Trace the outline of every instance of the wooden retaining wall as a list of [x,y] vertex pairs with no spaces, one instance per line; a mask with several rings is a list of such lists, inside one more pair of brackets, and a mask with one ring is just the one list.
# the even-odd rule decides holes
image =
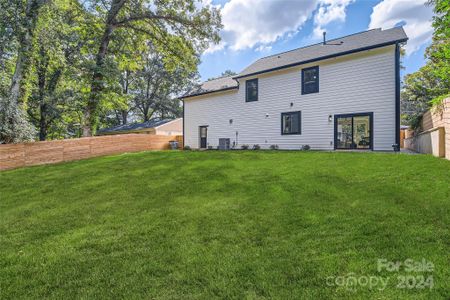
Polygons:
[[20,167],[55,163],[82,159],[99,156],[117,154],[128,152],[135,152],[149,150],[162,150],[169,149],[169,141],[180,139],[175,136],[152,135],[146,134],[124,134],[119,135],[102,136],[83,138],[49,141],[26,143],[0,145],[0,170],[11,169]]
[[444,100],[442,105],[440,108],[427,111],[422,117],[421,130],[422,130],[419,134],[411,135],[412,131],[407,132],[405,140],[405,147],[420,153],[429,153],[437,156],[444,157],[450,160],[450,98]]

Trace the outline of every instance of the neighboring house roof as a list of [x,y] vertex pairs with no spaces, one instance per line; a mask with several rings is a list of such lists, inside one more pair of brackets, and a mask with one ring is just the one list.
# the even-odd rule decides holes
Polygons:
[[394,44],[406,42],[408,38],[402,27],[395,27],[395,28],[384,30],[379,29],[374,29],[326,41],[326,44],[320,43],[277,54],[262,58],[250,65],[237,75],[233,76],[220,78],[204,82],[200,88],[183,96],[182,98],[195,96],[238,88],[238,84],[235,79],[273,71],[298,65],[362,51]]
[[148,129],[155,128],[175,120],[177,119],[162,119],[156,118],[142,123],[138,123],[119,125],[114,127],[102,129],[97,131],[97,134],[102,135],[107,134],[111,134],[123,132],[127,132],[142,131],[146,129]]

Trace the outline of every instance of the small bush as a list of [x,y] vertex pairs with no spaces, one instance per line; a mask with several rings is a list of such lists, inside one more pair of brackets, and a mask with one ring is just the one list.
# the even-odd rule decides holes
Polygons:
[[261,149],[260,145],[256,144],[254,146],[253,144],[252,150],[260,150]]
[[413,117],[412,117],[409,124],[412,129],[417,132],[421,130],[422,124],[423,115],[417,115]]
[[303,145],[301,148],[301,150],[305,151],[310,150],[310,146],[308,145]]
[[187,151],[191,150],[191,147],[187,145],[183,147],[183,150],[187,150]]
[[248,150],[249,149],[249,145],[243,144],[245,145],[241,145],[241,149],[244,150]]
[[276,144],[272,144],[271,146],[270,144],[270,149],[273,150],[278,150],[279,148],[280,147]]
[[208,146],[207,149],[209,150],[213,150],[214,149],[213,146]]

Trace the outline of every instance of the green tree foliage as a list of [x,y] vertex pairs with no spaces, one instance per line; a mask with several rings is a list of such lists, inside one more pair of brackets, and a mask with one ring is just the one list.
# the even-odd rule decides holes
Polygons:
[[19,1],[14,1],[2,2],[1,7],[0,18],[5,18],[6,22],[12,22],[5,24],[6,28],[1,30],[2,39],[11,38],[12,42],[6,42],[7,46],[1,47],[1,58],[5,57],[5,53],[12,44],[16,43],[14,49],[16,53],[9,53],[7,55],[15,55],[15,63],[8,91],[0,100],[0,141],[7,142],[16,142],[32,140],[36,132],[29,122],[25,112],[25,108],[28,89],[27,80],[31,66],[30,62],[36,25],[38,21],[40,12],[42,8],[49,1],[43,0],[33,0]]
[[133,103],[137,114],[143,121],[147,121],[155,116],[163,118],[181,116],[180,103],[177,97],[185,92],[194,84],[197,78],[197,73],[184,65],[181,65],[174,69],[167,69],[162,56],[154,51],[150,46],[150,52],[144,54],[145,58],[145,64],[143,69],[135,73],[132,87],[134,91]]
[[124,0],[113,0],[109,1],[91,1],[90,10],[98,13],[103,21],[101,25],[103,32],[98,42],[98,49],[95,56],[95,66],[92,76],[90,94],[85,112],[85,122],[82,135],[89,136],[94,133],[98,124],[98,113],[105,82],[106,64],[110,48],[113,43],[122,42],[118,39],[125,31],[135,36],[143,35],[150,41],[157,52],[162,54],[164,64],[168,70],[172,70],[181,65],[194,71],[199,63],[198,53],[206,48],[211,40],[215,42],[219,41],[218,31],[221,27],[219,11],[212,7],[199,7],[194,0],[166,1],[158,1],[152,2],[141,0],[130,1]]
[[435,14],[433,18],[433,24],[434,30],[432,44],[426,49],[426,56],[429,60],[429,64],[433,65],[432,71],[436,77],[440,80],[442,85],[447,89],[448,94],[450,91],[450,0],[433,0],[429,2],[434,6]]
[[[196,0],[165,1],[135,0],[0,0],[0,143],[18,142],[38,138],[42,140],[75,137],[93,134],[98,124],[102,127],[155,116],[172,117],[180,115],[180,106],[177,97],[195,81],[200,54],[212,42],[219,42],[218,31],[221,27],[219,11]],[[146,100],[148,105],[147,114],[142,113],[136,103],[144,104]],[[153,78],[149,81],[149,70],[156,70]],[[151,97],[143,97],[148,89],[153,91]]]
[[31,80],[32,87],[30,96],[28,99],[28,113],[32,122],[38,130],[40,140],[46,140],[48,133],[53,134],[55,123],[61,120],[63,111],[75,100],[70,95],[77,88],[71,77],[73,69],[79,64],[78,58],[80,55],[82,40],[76,26],[80,22],[83,15],[82,11],[79,6],[73,5],[77,2],[67,1],[60,1],[59,3],[55,1],[42,9],[41,16],[37,25],[36,32],[36,40],[32,58],[33,64]]
[[446,0],[430,0],[428,5],[433,5],[435,14],[433,18],[433,23],[434,31],[431,45],[426,50],[425,56],[427,59],[426,65],[416,72],[405,76],[403,89],[401,94],[402,106],[402,119],[413,127],[420,123],[420,116],[427,110],[434,105],[439,105],[445,97],[450,97],[450,1]]
[[427,64],[416,72],[408,74],[404,77],[404,85],[401,94],[402,103],[401,101],[402,118],[406,124],[410,124],[426,111],[430,108],[430,103],[432,99],[444,93],[445,89],[442,85],[441,81],[435,75],[431,65]]

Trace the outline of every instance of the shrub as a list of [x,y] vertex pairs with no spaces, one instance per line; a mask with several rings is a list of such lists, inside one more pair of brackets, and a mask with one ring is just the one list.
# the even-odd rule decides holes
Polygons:
[[241,149],[244,150],[248,150],[249,149],[249,145],[245,144],[241,146]]
[[430,103],[432,106],[433,107],[437,107],[442,109],[442,107],[441,107],[443,103],[444,99],[449,98],[450,98],[450,94],[446,94],[433,98],[430,102]]
[[183,150],[187,150],[187,151],[191,150],[191,147],[187,145],[183,147]]
[[412,129],[417,132],[421,130],[423,115],[418,115],[413,117],[412,117],[409,124]]
[[213,150],[213,146],[208,146],[207,149],[209,150]]
[[301,148],[301,150],[305,151],[310,150],[310,146],[308,145],[303,145]]
[[261,146],[260,148],[260,145],[256,144],[254,145],[253,145],[252,149],[255,150],[260,150]]
[[270,144],[270,149],[273,150],[278,150],[279,148],[280,147],[276,144],[272,144],[271,146]]

